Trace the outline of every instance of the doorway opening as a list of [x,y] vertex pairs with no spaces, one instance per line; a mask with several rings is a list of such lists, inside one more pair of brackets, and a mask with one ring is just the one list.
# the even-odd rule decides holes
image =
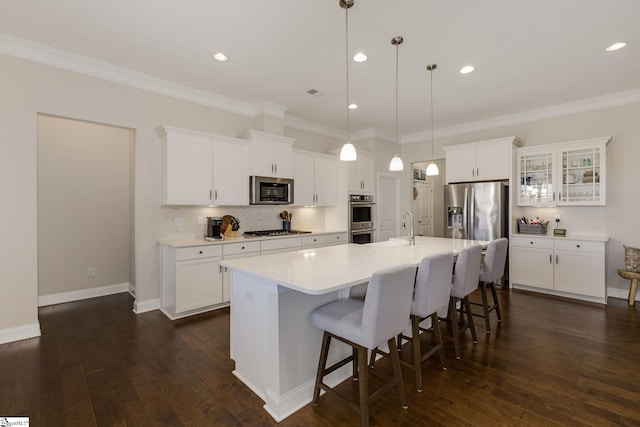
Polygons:
[[38,307],[129,291],[135,296],[134,223],[134,154],[135,130],[121,127],[43,114],[37,114],[37,152],[38,194],[37,198],[38,256]]
[[416,235],[434,237],[444,237],[444,195],[443,190],[445,182],[445,163],[444,159],[437,159],[433,162],[437,164],[439,171],[439,175],[431,176],[426,176],[426,167],[430,162],[425,161],[412,163],[412,179],[411,183],[412,189],[412,193],[411,209],[414,216]]

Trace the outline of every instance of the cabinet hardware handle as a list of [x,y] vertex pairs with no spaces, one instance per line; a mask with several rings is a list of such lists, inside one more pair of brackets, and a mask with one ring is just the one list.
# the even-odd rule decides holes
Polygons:
[[476,168],[476,176],[479,177],[479,168]]
[[227,272],[228,270],[228,268],[226,267],[224,267],[224,272]]
[[535,242],[531,241],[530,240],[530,244],[533,244]]
[[552,254],[550,254],[549,257],[549,262],[552,263]]
[[580,248],[580,246],[581,245],[577,244],[576,247]]
[[214,190],[214,200],[217,200],[217,190]]
[[203,251],[201,250],[198,252],[201,254],[203,254]]
[[475,168],[473,168],[472,171],[472,176],[475,176]]
[[277,164],[275,164],[275,169],[276,175],[278,171]]
[[245,246],[242,246],[241,249],[244,250],[245,248]]
[[210,188],[210,192],[209,199],[212,200],[212,191]]
[[219,273],[222,273],[223,272],[223,268],[220,264],[219,266]]
[[558,256],[556,253],[556,264],[558,264]]

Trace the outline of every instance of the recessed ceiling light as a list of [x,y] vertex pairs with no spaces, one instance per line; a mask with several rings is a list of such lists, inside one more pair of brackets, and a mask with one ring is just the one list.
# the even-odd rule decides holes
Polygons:
[[467,74],[473,72],[475,69],[475,67],[470,65],[468,65],[463,67],[458,71],[462,74]]
[[347,107],[352,110],[357,109],[358,107],[358,105],[354,103],[351,104]]
[[353,60],[356,62],[360,62],[358,63],[364,62],[368,59],[367,55],[361,52],[358,52],[358,53],[354,55]]
[[627,43],[625,42],[618,42],[611,45],[606,48],[606,51],[613,51],[618,50],[627,46]]
[[229,60],[228,56],[221,52],[217,52],[212,54],[212,57],[216,60],[220,62],[225,62]]

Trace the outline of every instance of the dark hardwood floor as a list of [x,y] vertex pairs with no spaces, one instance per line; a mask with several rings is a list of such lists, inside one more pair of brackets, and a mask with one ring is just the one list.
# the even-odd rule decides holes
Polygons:
[[[29,416],[32,426],[268,426],[276,424],[262,407],[263,402],[231,374],[233,363],[229,358],[229,310],[225,309],[173,322],[157,311],[136,315],[131,311],[133,300],[127,293],[40,308],[41,337],[0,346],[0,416]],[[461,360],[454,360],[452,345],[447,344],[448,370],[441,370],[435,357],[423,363],[424,391],[418,394],[414,389],[413,371],[403,370],[409,409],[401,409],[395,389],[371,405],[371,425],[389,426],[468,425],[594,425],[640,425],[640,348],[639,307],[629,307],[624,300],[611,299],[607,307],[518,291],[500,290],[500,296],[504,322],[498,327],[492,313],[492,334],[485,334],[483,319],[476,319],[479,342],[474,346],[467,331]],[[359,416],[331,396],[323,396],[318,407],[308,405],[282,422],[283,426],[359,426]],[[380,360],[374,369],[391,372],[387,360]],[[340,386],[346,392],[358,391],[350,379]]]

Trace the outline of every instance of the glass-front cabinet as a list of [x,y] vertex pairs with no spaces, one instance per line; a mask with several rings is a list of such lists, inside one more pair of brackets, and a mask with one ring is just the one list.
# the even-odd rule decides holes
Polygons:
[[555,154],[553,150],[538,150],[522,149],[519,152],[519,159],[518,170],[519,186],[518,205],[525,206],[543,206],[555,204],[554,180],[555,173],[554,170],[555,164],[554,160]]
[[587,147],[581,147],[565,148],[561,150],[559,154],[562,159],[562,185],[559,194],[559,203],[566,205],[605,205],[605,187],[602,181],[604,168],[605,166],[603,160],[605,146],[600,144]]
[[517,180],[519,187],[517,203],[520,206],[606,205],[606,145],[611,137],[604,137],[579,141],[541,146],[520,148],[517,152]]

